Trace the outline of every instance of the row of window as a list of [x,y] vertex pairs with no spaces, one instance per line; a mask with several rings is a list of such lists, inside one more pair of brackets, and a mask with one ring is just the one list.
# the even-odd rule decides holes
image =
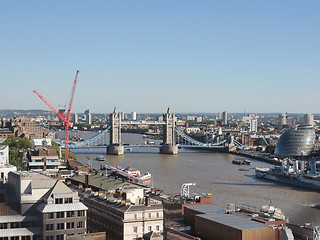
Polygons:
[[[69,222],[65,223],[57,223],[56,226],[56,230],[73,229],[75,228],[75,223],[73,222]],[[83,221],[78,221],[77,224],[76,228],[85,228],[85,222]],[[50,231],[54,230],[54,224],[46,224],[46,231]]]
[[56,198],[55,200],[55,204],[65,204],[72,203],[73,202],[73,198],[72,197],[70,198]]
[[[133,227],[133,232],[136,233],[138,232],[138,227],[134,226]],[[156,227],[155,231],[159,232],[160,230],[160,226],[158,225],[156,225]],[[152,226],[148,226],[148,232],[152,231]]]
[[[0,237],[0,240],[19,240],[19,236],[15,236],[17,237]],[[31,240],[31,236],[21,236],[21,240]]]
[[21,222],[5,223],[0,223],[0,229],[6,229],[23,228],[34,227],[36,226],[36,222],[32,221],[28,221],[30,222]]
[[[45,215],[45,219],[52,219],[54,218],[54,214],[56,214],[56,218],[63,218],[68,217],[66,218],[75,217],[75,211],[68,211],[66,212],[49,213],[46,213]],[[80,217],[85,216],[85,210],[81,210],[77,211],[77,216]]]
[[[158,211],[156,214],[157,219],[158,218],[160,217],[160,213]],[[149,214],[147,215],[150,219],[152,217],[152,213],[148,213]],[[139,218],[138,217],[137,214],[134,214],[135,219]]]

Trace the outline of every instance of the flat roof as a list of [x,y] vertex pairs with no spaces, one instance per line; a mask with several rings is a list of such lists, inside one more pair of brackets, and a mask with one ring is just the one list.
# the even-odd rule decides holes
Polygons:
[[[115,190],[119,188],[121,188],[125,186],[127,188],[130,186],[134,186],[138,188],[142,188],[144,189],[149,187],[139,186],[138,185],[125,181],[124,181],[121,179],[117,179],[113,177],[109,177],[104,175],[98,174],[90,174],[89,177],[89,185],[93,186],[94,187],[106,190]],[[76,176],[69,178],[83,183],[85,183],[85,175],[79,175],[81,176]]]
[[259,229],[266,228],[270,228],[267,225],[251,220],[251,218],[246,216],[241,215],[236,213],[232,213],[226,214],[224,209],[216,206],[214,205],[192,205],[194,206],[189,206],[185,207],[202,213],[196,215],[199,217],[205,219],[225,225],[239,230]]

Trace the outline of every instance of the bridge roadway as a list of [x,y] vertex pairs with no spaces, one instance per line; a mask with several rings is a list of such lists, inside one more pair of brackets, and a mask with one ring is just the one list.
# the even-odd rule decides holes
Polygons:
[[[224,146],[207,146],[189,145],[178,145],[177,144],[178,148],[193,149],[223,149],[226,147]],[[140,147],[149,148],[159,148],[163,145],[124,145],[124,147],[126,150],[134,148],[142,148]],[[107,146],[105,145],[101,146],[97,145],[95,146],[87,146],[73,147],[71,146],[68,148],[73,149],[97,149],[106,148]],[[63,148],[64,148],[64,146],[60,146]]]
[[147,121],[143,120],[141,121],[121,121],[121,125],[164,125],[167,123],[163,121]]

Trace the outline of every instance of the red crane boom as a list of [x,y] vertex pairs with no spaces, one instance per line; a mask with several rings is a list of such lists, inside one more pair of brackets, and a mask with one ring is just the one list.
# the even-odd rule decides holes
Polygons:
[[67,114],[63,113],[59,113],[44,97],[35,90],[34,91],[45,104],[59,117],[64,124],[65,132],[65,162],[69,161],[68,160],[68,154],[69,150],[68,147],[69,141],[68,130],[69,126],[71,126],[70,120],[72,103],[73,103],[73,99],[77,82],[77,81],[79,70],[77,70],[75,79],[73,85],[72,92],[69,104],[69,109],[67,110]]

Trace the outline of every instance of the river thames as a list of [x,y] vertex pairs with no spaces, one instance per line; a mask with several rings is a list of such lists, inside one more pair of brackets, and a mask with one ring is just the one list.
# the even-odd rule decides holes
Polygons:
[[[191,150],[179,149],[179,155],[160,155],[158,149],[146,148],[137,148],[130,151],[126,151],[123,156],[114,156],[106,155],[106,149],[93,149],[73,150],[81,163],[91,165],[97,170],[101,164],[116,165],[124,167],[131,167],[141,171],[141,173],[148,172],[152,173],[153,186],[157,188],[163,189],[166,194],[175,195],[180,193],[180,188],[183,183],[196,183],[196,187],[192,187],[192,192],[201,193],[212,193],[213,204],[224,208],[229,203],[233,203],[240,207],[243,204],[258,208],[262,205],[268,205],[271,198],[274,206],[279,207],[291,223],[302,224],[309,222],[320,225],[320,210],[313,207],[320,202],[320,192],[260,179],[255,178],[254,173],[255,167],[270,167],[273,165],[251,159],[251,166],[240,166],[232,164],[232,160],[237,159],[245,159],[232,154],[203,152]],[[142,144],[146,141],[140,134],[127,134],[122,134],[123,143],[134,144]],[[90,137],[98,133],[96,132],[70,132],[70,135],[77,135],[81,134],[86,138]],[[106,159],[104,162],[93,160],[99,155],[104,155]],[[239,171],[239,168],[246,168],[250,171]],[[63,132],[60,132],[58,136],[62,136]],[[88,161],[89,155],[92,160]]]

